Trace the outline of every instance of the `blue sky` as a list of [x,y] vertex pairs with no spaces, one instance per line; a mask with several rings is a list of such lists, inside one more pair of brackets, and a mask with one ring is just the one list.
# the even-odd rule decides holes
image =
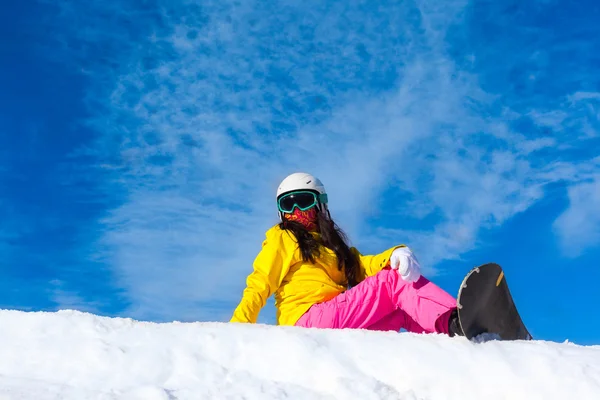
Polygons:
[[[237,303],[267,228],[276,222],[275,189],[281,178],[299,169],[319,176],[328,188],[332,214],[363,253],[375,253],[401,242],[413,247],[429,277],[453,295],[470,267],[492,260],[502,264],[520,311],[536,338],[600,344],[599,292],[600,272],[600,60],[600,10],[594,2],[539,1],[533,2],[430,1],[325,3],[318,1],[105,1],[46,0],[5,4],[0,20],[0,307],[27,310],[54,310],[64,308],[157,321],[226,321]],[[263,323],[275,321],[271,302],[259,317]]]

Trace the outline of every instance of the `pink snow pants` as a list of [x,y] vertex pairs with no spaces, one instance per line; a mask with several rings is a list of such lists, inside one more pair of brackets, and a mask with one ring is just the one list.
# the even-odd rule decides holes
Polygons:
[[356,286],[340,294],[334,298],[326,302],[315,304],[297,321],[296,326],[322,328],[345,328],[364,329],[384,331],[398,331],[402,328],[410,332],[421,333],[448,333],[448,325],[451,311],[456,307],[456,300],[450,295],[424,277],[413,283],[406,283],[398,273],[388,267],[373,276],[367,278]]

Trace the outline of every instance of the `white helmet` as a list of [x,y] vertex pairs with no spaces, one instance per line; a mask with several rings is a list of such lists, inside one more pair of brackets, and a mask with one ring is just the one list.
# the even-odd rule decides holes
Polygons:
[[322,182],[317,178],[312,175],[307,173],[298,172],[289,175],[281,182],[277,190],[277,198],[284,194],[292,191],[303,190],[312,190],[317,192],[320,194],[326,194],[325,188]]
[[289,175],[281,182],[277,190],[276,199],[285,194],[293,191],[304,190],[316,191],[319,195],[320,200],[318,205],[321,210],[326,211],[327,209],[327,194],[323,183],[318,178],[308,173],[298,172]]

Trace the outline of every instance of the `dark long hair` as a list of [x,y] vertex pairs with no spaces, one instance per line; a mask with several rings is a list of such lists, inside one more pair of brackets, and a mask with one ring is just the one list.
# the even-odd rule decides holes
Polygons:
[[328,210],[320,210],[317,214],[317,224],[320,234],[320,239],[315,238],[303,225],[295,221],[283,220],[280,224],[280,228],[292,232],[296,238],[302,255],[303,261],[314,263],[316,258],[320,257],[321,246],[327,247],[335,253],[338,263],[338,269],[344,272],[349,286],[354,286],[358,283],[359,261],[356,255],[352,253],[347,243],[347,237],[344,233],[331,218]]

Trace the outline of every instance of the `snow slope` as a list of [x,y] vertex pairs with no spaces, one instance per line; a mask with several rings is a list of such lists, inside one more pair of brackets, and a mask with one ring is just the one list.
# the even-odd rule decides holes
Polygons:
[[108,318],[72,311],[53,313],[27,313],[15,311],[0,311],[0,399],[46,400],[51,399],[133,399],[154,400],[187,399],[523,399],[600,399],[600,347],[538,341],[473,343],[461,338],[451,338],[444,336],[386,332],[316,330],[287,327],[214,323],[179,323],[157,324],[117,318]]

